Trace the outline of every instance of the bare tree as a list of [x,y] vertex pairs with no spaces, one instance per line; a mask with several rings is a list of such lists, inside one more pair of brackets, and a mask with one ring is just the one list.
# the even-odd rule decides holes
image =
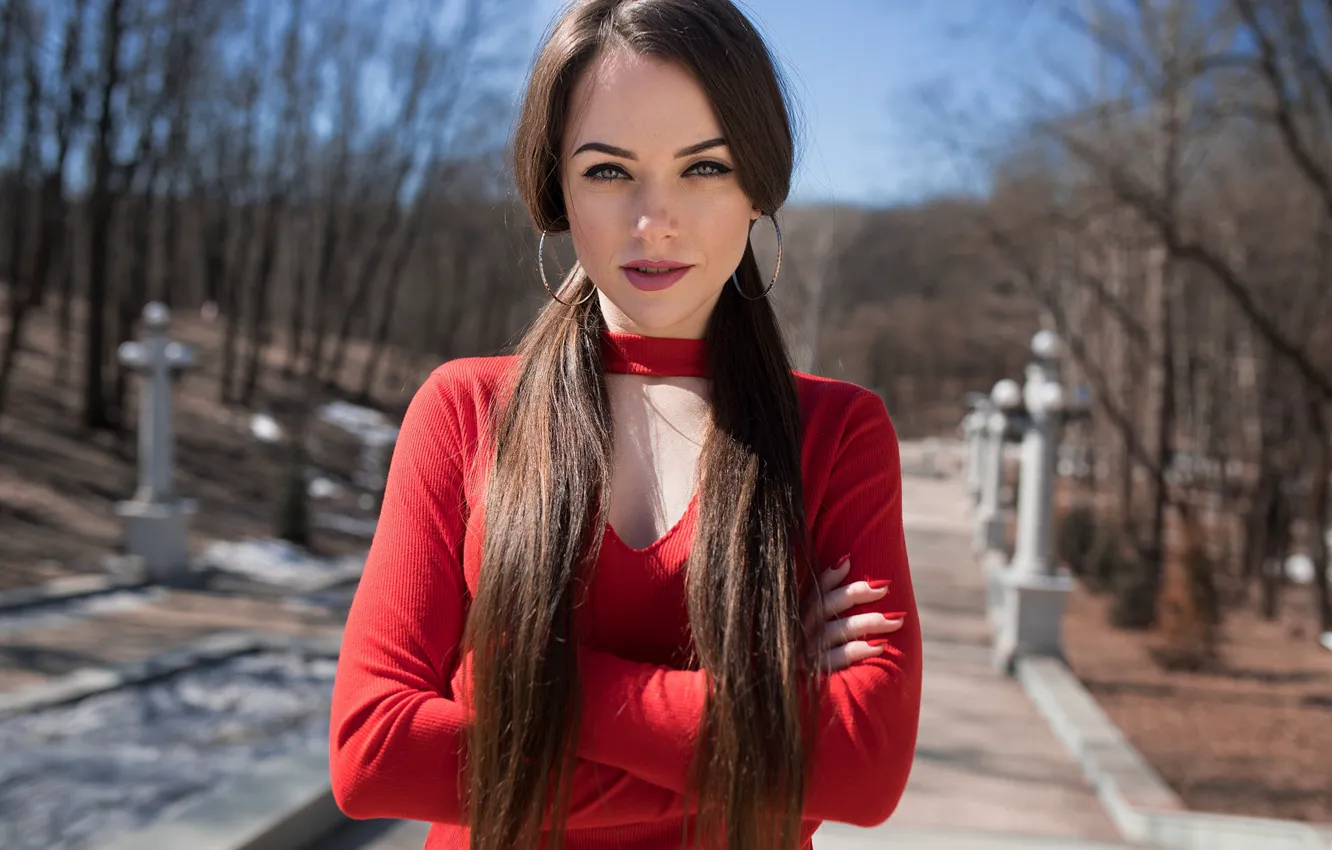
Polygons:
[[[27,313],[35,303],[41,287],[37,276],[45,271],[37,267],[37,262],[29,263],[30,250],[28,230],[32,205],[28,176],[38,171],[40,139],[42,135],[40,108],[43,95],[36,38],[21,39],[26,47],[23,56],[25,94],[18,173],[13,183],[9,255],[7,274],[9,285],[9,330],[0,359],[0,416],[4,410],[7,391],[21,343]],[[31,32],[38,29],[33,12],[23,0],[10,0],[4,10],[4,38],[12,45],[11,34],[21,31]],[[47,234],[44,228],[38,235],[39,243]],[[0,57],[8,59],[7,50]],[[45,251],[39,244],[38,253]]]

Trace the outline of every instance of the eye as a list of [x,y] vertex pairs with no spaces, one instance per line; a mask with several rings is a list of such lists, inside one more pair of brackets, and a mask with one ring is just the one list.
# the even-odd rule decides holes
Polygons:
[[692,173],[698,176],[707,177],[719,177],[731,173],[732,169],[720,163],[713,161],[702,161],[692,166],[686,173]]
[[621,166],[611,163],[603,163],[592,167],[584,172],[584,176],[594,181],[601,182],[609,182],[619,179],[621,176],[628,177],[627,173]]

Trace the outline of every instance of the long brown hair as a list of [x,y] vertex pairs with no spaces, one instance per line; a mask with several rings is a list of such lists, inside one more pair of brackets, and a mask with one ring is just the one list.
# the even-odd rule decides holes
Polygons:
[[[612,472],[612,421],[600,349],[604,321],[592,281],[576,264],[558,289],[561,301],[546,305],[517,346],[519,364],[509,400],[498,414],[484,509],[485,534],[478,589],[470,610],[463,646],[473,652],[473,721],[468,734],[466,765],[471,846],[476,850],[537,847],[545,812],[552,816],[546,846],[561,848],[579,713],[573,609],[599,555]],[[798,591],[811,576],[800,468],[801,425],[792,367],[770,301],[743,299],[727,285],[704,331],[712,368],[712,419],[699,461],[698,519],[688,566],[688,609],[695,666],[709,671],[710,688],[690,785],[698,800],[697,835],[735,850],[787,849],[798,844],[805,772],[811,749],[807,729],[809,683]],[[692,73],[708,95],[736,162],[741,187],[759,210],[774,215],[789,193],[795,145],[783,85],[759,33],[729,0],[586,0],[570,7],[554,27],[533,68],[514,139],[515,181],[538,229],[553,233],[569,229],[558,167],[573,86],[596,57],[609,49],[623,49],[677,63]],[[755,296],[767,285],[747,244],[737,277],[745,292]]]

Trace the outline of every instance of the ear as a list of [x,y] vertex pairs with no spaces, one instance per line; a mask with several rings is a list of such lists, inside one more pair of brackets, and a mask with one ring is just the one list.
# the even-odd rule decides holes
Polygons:
[[753,208],[751,211],[751,222],[755,222],[762,217],[763,213],[758,208]]

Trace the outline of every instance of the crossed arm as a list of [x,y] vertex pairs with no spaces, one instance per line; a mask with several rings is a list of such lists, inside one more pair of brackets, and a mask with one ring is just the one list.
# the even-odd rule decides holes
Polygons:
[[[464,438],[445,383],[438,372],[418,393],[406,414],[390,470],[379,525],[346,626],[332,706],[330,762],[335,798],[349,817],[392,817],[452,823],[462,822],[461,744],[469,713],[449,682],[458,665],[466,593],[461,560],[463,533],[461,450]],[[820,693],[815,757],[807,776],[805,817],[868,825],[887,819],[904,789],[914,751],[920,695],[920,638],[902,531],[897,443],[881,401],[867,393],[853,402],[826,499],[813,528],[816,552],[827,564],[850,552],[853,566],[848,580],[889,579],[890,591],[869,610],[907,612],[905,626],[890,636],[886,653],[828,676]],[[586,829],[677,818],[686,813],[683,792],[703,709],[707,673],[632,662],[585,647],[579,649],[584,709],[567,828]]]

